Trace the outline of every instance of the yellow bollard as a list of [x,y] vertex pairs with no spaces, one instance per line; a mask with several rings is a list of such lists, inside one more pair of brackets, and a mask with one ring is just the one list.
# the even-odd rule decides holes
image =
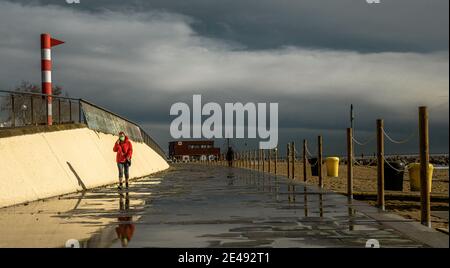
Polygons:
[[339,158],[337,157],[327,157],[326,160],[327,172],[327,176],[330,177],[338,177],[339,165]]
[[[413,163],[408,166],[409,174],[410,185],[411,191],[420,191],[421,187],[420,176],[420,163]],[[429,164],[428,169],[428,173],[429,187],[428,192],[431,192],[432,180],[432,178],[434,167],[432,164]]]

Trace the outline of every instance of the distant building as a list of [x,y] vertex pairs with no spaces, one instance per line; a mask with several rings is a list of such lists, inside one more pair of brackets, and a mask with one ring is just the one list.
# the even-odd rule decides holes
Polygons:
[[169,158],[178,161],[212,161],[218,159],[220,155],[220,148],[214,147],[214,141],[210,140],[203,140],[199,141],[175,141],[169,142]]

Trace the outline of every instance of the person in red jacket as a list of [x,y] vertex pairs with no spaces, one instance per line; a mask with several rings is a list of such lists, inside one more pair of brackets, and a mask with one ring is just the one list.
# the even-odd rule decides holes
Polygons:
[[135,230],[135,226],[133,223],[133,219],[131,215],[129,215],[131,211],[130,210],[130,201],[129,194],[128,191],[125,195],[125,202],[123,202],[123,194],[120,194],[120,198],[119,200],[120,204],[119,207],[121,215],[118,218],[119,225],[115,228],[117,236],[120,240],[122,245],[122,247],[127,247],[129,242],[131,239],[133,235]]
[[119,184],[118,188],[122,190],[122,179],[125,174],[126,187],[128,188],[129,168],[131,164],[131,160],[133,151],[131,142],[123,131],[119,133],[119,138],[116,142],[113,148],[113,151],[116,152],[116,160],[119,172]]

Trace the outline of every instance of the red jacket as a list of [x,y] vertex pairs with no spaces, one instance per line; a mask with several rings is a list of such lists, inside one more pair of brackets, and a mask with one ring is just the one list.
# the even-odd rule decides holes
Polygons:
[[[128,241],[130,241],[134,233],[135,229],[135,226],[136,225],[127,223],[129,224],[124,223],[126,224],[119,224],[119,226],[115,228],[116,232],[116,233],[119,239],[127,238]],[[132,221],[132,217],[119,217],[119,222],[125,221],[123,222],[128,222]]]
[[132,145],[127,136],[125,136],[125,140],[122,142],[115,143],[113,150],[115,152],[117,152],[116,157],[116,162],[118,163],[122,163],[126,162],[127,158],[130,159],[132,158],[132,151],[133,153]]

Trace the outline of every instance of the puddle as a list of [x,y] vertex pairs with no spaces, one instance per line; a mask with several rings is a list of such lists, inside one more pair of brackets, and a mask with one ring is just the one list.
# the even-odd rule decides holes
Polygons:
[[417,246],[416,242],[407,239],[395,231],[386,228],[348,204],[347,198],[333,193],[327,193],[313,186],[294,184],[287,179],[245,170],[222,167],[178,165],[167,172],[158,174],[158,177],[148,177],[132,182],[128,191],[119,191],[114,187],[97,188],[83,193],[78,193],[0,210],[0,227],[9,231],[0,236],[0,247],[63,247],[68,239],[77,239],[83,247],[313,247],[364,247],[367,239],[372,237],[383,239],[387,245],[404,247]]

